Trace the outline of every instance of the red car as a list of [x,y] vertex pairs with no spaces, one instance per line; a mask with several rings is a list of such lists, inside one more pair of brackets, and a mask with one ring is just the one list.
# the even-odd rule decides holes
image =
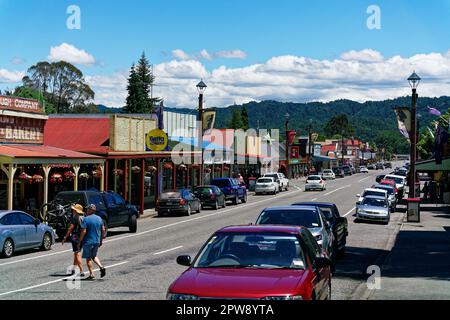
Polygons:
[[177,263],[189,267],[169,288],[167,294],[168,300],[228,299],[297,300],[330,299],[331,295],[331,262],[325,251],[320,248],[311,232],[305,227],[263,225],[265,226],[235,226],[223,228],[215,233],[202,248],[193,262],[190,256],[181,256],[177,257]]
[[380,184],[384,185],[388,185],[393,187],[396,195],[398,195],[398,189],[396,187],[395,181],[393,180],[388,179],[384,179],[380,181]]

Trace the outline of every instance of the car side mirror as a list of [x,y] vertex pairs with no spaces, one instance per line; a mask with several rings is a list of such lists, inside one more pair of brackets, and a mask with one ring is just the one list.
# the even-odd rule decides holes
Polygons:
[[317,257],[314,263],[314,267],[317,269],[320,269],[328,267],[330,267],[332,263],[330,259],[328,258],[323,257],[319,257],[318,259]]
[[357,196],[358,198],[362,196],[360,194],[356,194],[356,198]]
[[176,261],[177,263],[178,264],[184,266],[190,266],[191,264],[191,257],[188,255],[181,255],[183,256],[178,256]]

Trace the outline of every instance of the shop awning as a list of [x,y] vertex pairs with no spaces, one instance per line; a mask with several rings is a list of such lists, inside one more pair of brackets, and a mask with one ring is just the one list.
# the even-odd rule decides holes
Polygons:
[[416,163],[416,171],[450,171],[450,158],[446,159],[443,159],[441,164],[436,164],[435,159],[425,161]]
[[321,156],[317,155],[315,155],[311,158],[313,158],[313,161],[330,162],[336,160],[336,158],[325,156],[319,155]]

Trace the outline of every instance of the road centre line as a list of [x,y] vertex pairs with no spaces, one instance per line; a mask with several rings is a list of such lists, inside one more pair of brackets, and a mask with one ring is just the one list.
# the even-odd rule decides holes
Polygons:
[[178,249],[180,249],[184,247],[182,246],[178,246],[176,247],[162,251],[154,253],[153,255],[158,255],[166,253],[177,250]]
[[326,196],[327,196],[333,193],[343,189],[351,187],[349,186],[351,185],[346,185],[346,186],[336,189],[325,194],[323,195]]
[[368,179],[373,177],[373,175],[371,175],[369,176],[364,178],[358,181],[358,182],[362,182]]
[[[0,296],[3,296],[15,293],[22,292],[26,291],[45,286],[50,285],[56,283],[74,279],[74,276],[69,276],[63,278],[43,283],[40,284],[27,287],[6,292],[0,293]],[[122,261],[124,262],[117,263],[109,266],[105,266],[105,268],[110,269],[127,263],[130,261]],[[98,268],[93,271],[99,271],[99,269]]]
[[357,207],[353,207],[352,209],[347,212],[347,213],[342,216],[345,217],[355,210],[356,208]]

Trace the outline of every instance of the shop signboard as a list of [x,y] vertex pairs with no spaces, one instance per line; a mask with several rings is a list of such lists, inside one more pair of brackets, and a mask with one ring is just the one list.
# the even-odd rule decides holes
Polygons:
[[146,147],[147,151],[165,151],[168,145],[168,137],[166,133],[162,130],[158,129],[154,129],[149,132],[146,137]]
[[19,98],[18,97],[4,96],[0,95],[0,109],[30,113],[44,114],[40,104],[38,100]]
[[39,119],[26,118],[7,116],[0,116],[0,143],[9,143],[44,144],[44,132],[45,120]]

